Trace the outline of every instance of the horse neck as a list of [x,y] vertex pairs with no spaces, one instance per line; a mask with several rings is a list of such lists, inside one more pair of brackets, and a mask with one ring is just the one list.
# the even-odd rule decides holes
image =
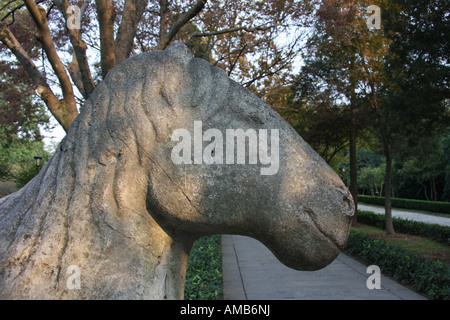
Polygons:
[[[2,200],[0,204],[0,298],[60,299],[182,299],[188,255],[194,239],[189,237],[170,235],[157,224],[146,210],[145,197],[126,199],[120,195],[120,188],[128,189],[119,182],[110,180],[117,174],[107,173],[109,164],[101,164],[91,157],[79,157],[80,153],[89,154],[88,150],[83,150],[83,141],[77,143],[69,137],[36,177],[20,191]],[[69,286],[74,274],[68,273],[72,265],[79,269],[80,289]]]

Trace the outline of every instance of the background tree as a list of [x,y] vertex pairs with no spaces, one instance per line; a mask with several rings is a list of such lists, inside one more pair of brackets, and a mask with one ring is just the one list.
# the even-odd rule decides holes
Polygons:
[[445,201],[445,196],[444,191],[446,187],[445,175],[448,168],[448,163],[446,152],[450,151],[446,147],[450,138],[450,133],[445,135],[438,134],[419,137],[412,143],[404,144],[399,146],[398,151],[399,165],[396,166],[398,181],[398,196],[403,197],[409,197],[434,201]]
[[[331,154],[349,146],[350,189],[356,205],[354,222],[356,219],[358,195],[356,156],[358,126],[366,128],[364,113],[367,113],[368,99],[366,89],[370,80],[380,81],[379,73],[382,67],[383,55],[386,49],[386,42],[380,32],[373,32],[368,29],[366,21],[366,8],[369,3],[365,1],[344,1],[328,0],[323,1],[317,12],[317,18],[314,32],[308,43],[308,50],[309,54],[299,76],[299,83],[296,87],[299,105],[304,109],[309,108],[308,104],[323,105],[328,105],[327,109],[318,109],[314,111],[321,114],[325,112],[331,116],[326,126],[317,127],[316,134],[320,136],[321,130],[330,131],[330,135],[337,139],[332,143],[339,147]],[[334,109],[340,112],[329,112]]]
[[[44,144],[42,140],[41,129],[48,127],[49,118],[46,112],[45,106],[40,101],[34,101],[34,92],[32,84],[23,73],[23,69],[10,63],[0,62],[0,185],[5,184],[8,180],[14,182],[17,187],[21,187],[33,177],[37,173],[33,156],[40,155],[44,156],[44,163],[49,153],[44,150]],[[15,190],[15,188],[8,188],[8,193],[4,190],[0,190],[0,197]],[[22,84],[13,82],[16,78],[21,78],[25,80]]]
[[448,100],[449,96],[448,83],[449,68],[448,61],[450,51],[447,30],[450,25],[449,4],[438,0],[426,0],[413,3],[401,0],[392,0],[384,4],[382,10],[383,32],[390,40],[389,50],[384,60],[384,79],[381,86],[371,84],[370,89],[371,105],[376,115],[378,129],[383,145],[384,153],[386,160],[385,207],[387,233],[394,233],[391,216],[392,172],[392,164],[394,153],[400,142],[406,139],[409,145],[413,145],[417,138],[432,135],[438,132],[444,132],[448,127],[449,115]]
[[[309,56],[298,78],[295,100],[298,108],[302,108],[305,115],[312,106],[323,105],[334,106],[343,110],[340,115],[346,114],[349,123],[342,127],[349,135],[350,189],[357,202],[357,193],[356,142],[358,123],[378,136],[386,161],[384,179],[386,230],[388,234],[394,233],[391,214],[392,179],[394,154],[399,152],[400,145],[412,145],[419,139],[447,131],[448,123],[448,39],[445,31],[448,27],[449,13],[447,4],[441,1],[422,1],[418,10],[417,4],[399,0],[367,2],[363,1],[337,1],[329,0],[322,2],[317,13],[317,21],[313,35],[309,41]],[[383,13],[380,30],[370,30],[367,26],[367,14],[366,9],[369,4],[377,4]],[[343,118],[336,115],[333,117],[339,124]],[[431,174],[431,168],[422,168],[429,174]],[[333,126],[328,126],[325,130],[334,130]],[[325,113],[332,116],[331,108]],[[434,175],[427,178],[434,182]],[[317,123],[321,123],[320,117],[316,117]]]
[[[265,78],[281,73],[289,67],[297,53],[304,33],[298,30],[289,42],[281,46],[279,39],[288,28],[298,28],[308,20],[302,19],[313,7],[310,1],[281,0],[243,1],[232,0],[224,1],[169,1],[125,0],[121,1],[99,0],[95,2],[59,0],[22,1],[2,0],[0,10],[0,39],[4,45],[1,53],[8,61],[13,57],[20,63],[37,89],[38,93],[55,119],[67,130],[70,124],[78,114],[78,106],[91,95],[97,83],[105,77],[109,71],[126,58],[139,53],[167,47],[175,39],[180,39],[191,47],[195,54],[226,70],[228,74],[255,91],[260,90]],[[77,5],[81,10],[81,28],[67,28],[67,22],[74,21],[70,5]],[[16,32],[17,25],[25,25],[26,39]],[[30,52],[41,47],[43,59],[39,60]]]
[[364,194],[366,190],[370,192],[370,195],[375,196],[380,196],[383,192],[383,188],[385,181],[385,169],[383,165],[379,167],[367,167],[361,168],[359,176],[359,184]]

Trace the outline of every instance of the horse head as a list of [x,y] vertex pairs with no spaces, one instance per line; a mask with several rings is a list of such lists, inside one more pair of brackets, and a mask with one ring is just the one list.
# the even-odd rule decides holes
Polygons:
[[[188,254],[193,243],[198,237],[214,234],[241,234],[256,238],[268,247],[286,266],[301,270],[314,270],[328,265],[345,245],[354,208],[353,201],[347,189],[337,175],[315,151],[275,112],[255,95],[227,77],[224,72],[201,59],[195,58],[183,44],[175,42],[165,50],[141,54],[126,60],[110,72],[86,102],[56,152],[37,176],[21,190],[0,200],[0,297],[5,298],[103,298],[149,299],[182,298]],[[68,268],[75,265],[80,272],[81,286],[75,289],[68,287]]]

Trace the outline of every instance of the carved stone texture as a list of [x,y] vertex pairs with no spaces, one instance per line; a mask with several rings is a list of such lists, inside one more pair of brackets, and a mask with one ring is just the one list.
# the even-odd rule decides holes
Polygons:
[[[301,270],[315,270],[331,263],[345,244],[354,207],[351,195],[337,175],[315,151],[275,112],[255,95],[227,77],[224,72],[201,59],[194,58],[186,46],[179,42],[175,42],[165,50],[141,54],[126,60],[110,72],[87,101],[53,156],[37,176],[19,191],[0,200],[0,299],[182,299],[188,255],[194,241],[199,237],[212,234],[241,234],[256,238],[268,247],[286,266]],[[261,169],[268,166],[259,161],[255,164],[211,163],[175,164],[171,158],[172,149],[181,141],[172,139],[173,131],[184,128],[194,135],[194,124],[202,123],[202,132],[214,128],[225,135],[227,129],[253,129],[258,133],[277,129],[279,134],[279,166],[274,174],[262,175]]]

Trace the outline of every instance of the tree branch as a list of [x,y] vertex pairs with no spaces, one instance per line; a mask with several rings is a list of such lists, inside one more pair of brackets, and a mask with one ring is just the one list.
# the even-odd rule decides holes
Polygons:
[[276,27],[280,24],[274,24],[276,25],[265,26],[261,25],[254,28],[250,28],[246,26],[237,27],[221,30],[203,33],[198,33],[198,32],[190,34],[189,38],[190,37],[203,37],[207,36],[220,35],[222,34],[235,32],[243,30],[247,32],[252,33],[256,31],[265,31],[272,28]]
[[127,0],[125,1],[123,17],[118,30],[117,35],[115,42],[115,48],[116,64],[118,64],[130,56],[137,30],[137,27],[140,21],[147,6],[148,0]]
[[49,88],[44,77],[41,73],[37,68],[31,58],[24,49],[3,21],[0,26],[0,39],[8,48],[14,55],[25,69],[27,73],[36,85]]
[[[69,72],[73,81],[80,91],[84,98],[88,98],[92,93],[95,87],[95,85],[91,73],[86,53],[87,46],[82,39],[80,29],[76,28],[68,28],[66,22],[66,30],[68,31],[71,43],[73,47],[75,59],[68,65]],[[69,17],[67,11],[70,5],[69,0],[53,0],[58,6],[64,17],[67,23]],[[87,7],[88,1],[85,1],[81,10],[82,12]]]
[[78,114],[75,98],[71,81],[57,53],[56,49],[52,40],[46,16],[46,12],[45,9],[39,6],[32,0],[24,0],[26,6],[37,27],[40,41],[46,53],[48,59],[59,81],[64,97],[64,113],[62,121],[65,123],[62,127],[68,127],[72,121]]
[[45,102],[48,108],[65,130],[67,130],[71,122],[64,121],[65,116],[64,107],[64,102],[61,102],[54,94],[47,83],[45,78],[35,65],[31,58],[24,49],[12,33],[3,22],[0,22],[0,41],[2,41],[14,55],[20,63],[30,78],[37,87],[37,92]]
[[198,0],[195,5],[191,8],[178,19],[171,27],[168,33],[161,39],[159,43],[155,48],[155,50],[161,50],[166,48],[170,43],[176,35],[181,28],[201,11],[204,7],[207,1],[208,0]]
[[71,63],[68,63],[67,68],[73,83],[78,89],[81,93],[84,98],[86,99],[89,97],[86,93],[84,87],[83,80],[82,82],[81,72],[75,54],[73,54]]
[[104,80],[108,72],[116,66],[115,48],[114,35],[114,23],[116,14],[115,9],[113,3],[109,0],[96,0],[96,7],[99,25],[100,33],[101,56],[101,60],[102,76]]
[[270,70],[283,60],[279,57],[277,57],[273,63],[263,70],[260,74],[256,76],[252,79],[241,84],[245,87],[249,87],[251,85],[255,82],[267,76],[273,75],[274,74],[280,71],[286,67],[289,63],[290,62],[286,62],[276,69],[272,71],[270,71]]
[[[0,19],[0,21],[3,21],[7,19],[9,15],[14,15],[15,11],[20,10],[25,5],[23,2],[13,8],[9,9],[6,15]],[[0,12],[4,10],[6,7],[14,2],[18,1],[17,0],[13,0],[6,3],[1,9],[0,7]],[[46,0],[40,0],[36,1],[36,4],[39,4],[45,1]]]
[[167,31],[168,19],[167,21],[168,5],[168,0],[159,0],[160,10],[159,14],[160,18],[159,38],[161,40],[166,35]]
[[[11,5],[12,3],[16,1],[17,0],[11,0],[9,1],[4,5],[0,8],[0,11],[4,10],[7,6]],[[20,5],[23,6],[23,4]]]
[[239,60],[239,59],[247,47],[248,44],[246,43],[241,49],[238,54],[234,61],[234,62],[231,63],[229,73],[228,71],[228,76],[231,76],[231,74],[234,68]]

